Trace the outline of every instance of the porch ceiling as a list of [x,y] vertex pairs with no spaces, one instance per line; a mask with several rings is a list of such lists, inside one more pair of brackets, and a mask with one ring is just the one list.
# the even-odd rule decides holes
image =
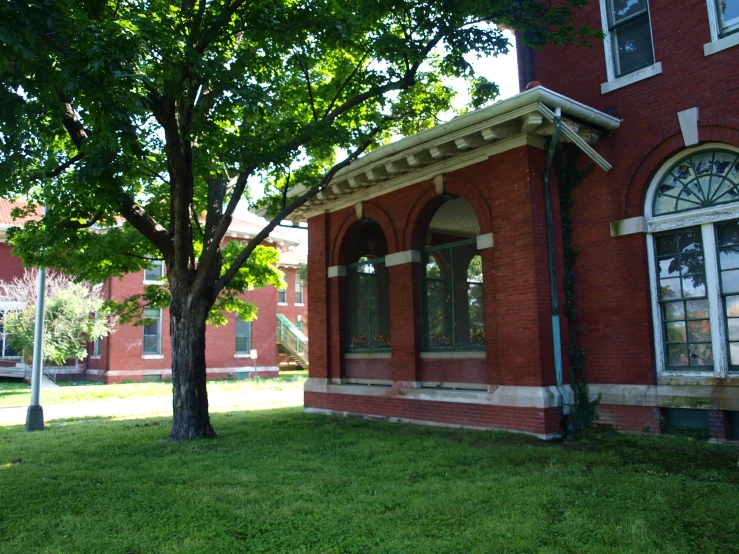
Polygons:
[[[477,163],[497,154],[525,145],[544,148],[547,139],[554,131],[553,119],[556,108],[562,109],[563,127],[560,141],[574,143],[607,172],[612,167],[590,146],[596,143],[601,133],[613,131],[619,127],[620,120],[543,87],[535,87],[506,100],[456,118],[446,123],[383,147],[364,156],[339,172],[325,190],[319,193],[290,216],[293,223],[304,221],[319,213],[338,210],[429,178]],[[307,189],[300,186],[293,192],[297,196]]]

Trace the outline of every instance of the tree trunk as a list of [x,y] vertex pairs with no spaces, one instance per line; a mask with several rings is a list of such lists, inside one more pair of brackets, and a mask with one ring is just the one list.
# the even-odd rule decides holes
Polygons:
[[215,433],[210,423],[206,385],[206,365],[205,358],[207,301],[200,299],[194,294],[189,294],[185,299],[179,300],[173,295],[170,310],[170,327],[172,350],[173,406],[173,423],[170,440],[187,440],[197,438],[214,438]]

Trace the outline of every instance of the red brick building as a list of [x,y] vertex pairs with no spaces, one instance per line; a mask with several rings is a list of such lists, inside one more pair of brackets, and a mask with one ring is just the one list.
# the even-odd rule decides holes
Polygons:
[[[255,365],[251,355],[252,348],[257,350],[256,370],[260,376],[276,376],[281,365],[291,362],[287,355],[291,345],[282,343],[296,335],[307,334],[307,300],[297,268],[306,262],[306,256],[293,250],[299,243],[293,238],[276,230],[264,243],[275,247],[281,252],[279,267],[283,270],[288,288],[281,292],[270,286],[244,293],[242,298],[258,306],[258,318],[250,323],[237,321],[235,314],[228,314],[228,324],[220,327],[209,327],[206,336],[206,360],[208,377],[246,376],[254,371]],[[118,325],[111,335],[89,346],[87,359],[67,367],[50,369],[60,379],[75,379],[100,380],[107,383],[128,380],[158,380],[171,377],[171,343],[169,337],[168,309],[148,309],[145,314],[152,322],[145,326]],[[151,269],[126,275],[123,279],[110,278],[103,286],[105,295],[116,301],[141,292],[143,285],[157,283],[167,269],[156,263]],[[24,272],[20,259],[12,256],[10,246],[2,242],[0,246],[0,279],[10,281]],[[261,230],[261,226],[253,222],[235,219],[228,231],[225,241],[246,241]],[[0,234],[9,227],[23,224],[10,218],[11,204],[0,200]],[[13,350],[3,351],[0,365],[12,365],[21,360]],[[301,365],[307,364],[307,338],[302,348],[299,357]],[[283,329],[282,336],[277,336],[281,325]]]
[[592,162],[596,167],[573,192],[573,243],[578,250],[575,299],[591,395],[602,395],[599,419],[626,430],[658,432],[665,424],[708,428],[716,438],[736,437],[739,425],[739,122],[739,87],[729,69],[739,63],[739,1],[599,0],[582,11],[582,23],[605,30],[606,40],[591,47],[549,47],[538,53],[519,48],[520,94],[370,153],[338,174],[330,187],[294,216],[309,225],[311,365],[304,406],[310,412],[365,415],[403,421],[518,430],[547,438],[560,434],[570,399],[567,358],[559,381],[557,353],[567,332],[565,319],[557,331],[555,313],[563,311],[563,251],[557,177],[551,170],[554,266],[559,292],[553,311],[545,190],[548,146],[559,112],[564,120],[559,141],[581,151],[580,167]]

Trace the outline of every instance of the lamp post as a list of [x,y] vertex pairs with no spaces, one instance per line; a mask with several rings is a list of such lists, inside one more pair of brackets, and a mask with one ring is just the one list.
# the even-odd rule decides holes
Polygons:
[[[25,431],[33,431],[44,430],[44,424],[43,409],[40,403],[40,393],[41,377],[43,362],[43,335],[44,321],[45,287],[46,276],[44,267],[40,267],[38,272],[35,323],[31,386],[32,384],[31,403],[28,408]],[[44,215],[46,215],[46,207],[44,207]]]

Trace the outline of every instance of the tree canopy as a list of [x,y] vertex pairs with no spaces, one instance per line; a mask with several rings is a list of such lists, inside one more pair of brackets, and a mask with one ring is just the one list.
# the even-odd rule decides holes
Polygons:
[[[584,42],[592,32],[575,26],[573,11],[587,0],[254,0],[18,0],[0,6],[0,196],[25,198],[48,207],[46,217],[8,235],[26,264],[54,267],[92,282],[144,268],[152,257],[166,261],[168,289],[150,294],[171,305],[175,330],[184,317],[216,320],[223,309],[254,315],[238,295],[245,288],[280,283],[274,256],[258,245],[278,223],[325,186],[339,169],[398,134],[410,134],[433,125],[456,93],[443,78],[462,77],[469,83],[473,108],[495,99],[497,86],[475,75],[465,56],[498,56],[511,47],[500,26],[516,30],[525,44]],[[259,200],[274,218],[246,247],[224,246],[225,235],[239,201],[255,202],[249,191],[254,178],[266,183],[266,196]],[[296,183],[310,187],[301,197],[290,193]],[[174,351],[173,365],[187,355]]]

